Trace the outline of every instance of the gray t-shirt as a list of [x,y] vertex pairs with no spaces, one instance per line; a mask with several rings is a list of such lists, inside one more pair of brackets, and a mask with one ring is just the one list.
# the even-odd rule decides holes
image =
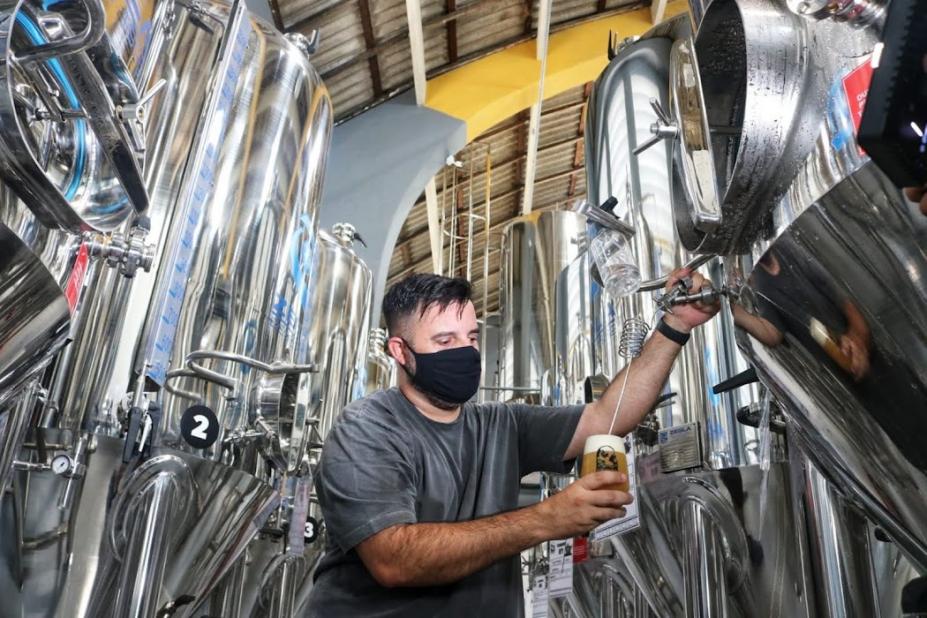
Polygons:
[[438,587],[386,589],[380,586],[366,569],[354,548],[362,541],[384,529],[399,524],[466,521],[517,508],[521,477],[534,471],[567,472],[573,463],[562,461],[584,407],[545,407],[514,404],[466,404],[454,423],[438,423],[422,415],[395,387],[352,403],[346,407],[326,439],[316,484],[328,533],[326,552],[317,570],[308,613],[309,617],[450,617],[479,615],[483,618],[511,618],[521,615],[523,602],[519,555],[505,559],[456,583]]

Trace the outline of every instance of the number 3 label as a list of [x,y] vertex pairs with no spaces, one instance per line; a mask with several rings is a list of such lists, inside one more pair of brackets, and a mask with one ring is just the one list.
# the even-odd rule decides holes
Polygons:
[[212,446],[218,438],[220,429],[218,420],[214,412],[208,406],[196,405],[187,409],[182,415],[180,429],[182,438],[195,449],[206,449]]
[[305,531],[304,535],[306,544],[311,544],[317,539],[318,535],[318,522],[311,516],[307,518],[305,525]]

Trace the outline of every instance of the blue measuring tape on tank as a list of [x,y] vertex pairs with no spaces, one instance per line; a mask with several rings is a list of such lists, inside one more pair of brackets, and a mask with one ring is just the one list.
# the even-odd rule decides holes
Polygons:
[[244,62],[251,31],[250,21],[241,3],[235,2],[230,20],[231,37],[220,59],[220,80],[215,106],[204,122],[204,130],[199,133],[204,141],[197,148],[200,160],[193,168],[196,174],[194,183],[177,209],[177,220],[181,225],[179,236],[166,265],[170,270],[166,286],[153,306],[157,308],[153,323],[146,339],[144,356],[148,377],[158,384],[163,386],[169,366],[189,274],[195,239],[206,203],[213,190],[219,151],[223,137],[220,129],[230,110]]

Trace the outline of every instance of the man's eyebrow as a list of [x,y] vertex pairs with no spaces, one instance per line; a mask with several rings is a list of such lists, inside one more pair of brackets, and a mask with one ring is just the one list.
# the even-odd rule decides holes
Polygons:
[[444,337],[449,337],[454,335],[456,333],[453,331],[443,331],[445,332],[440,332],[435,334],[430,338],[433,339],[438,339]]

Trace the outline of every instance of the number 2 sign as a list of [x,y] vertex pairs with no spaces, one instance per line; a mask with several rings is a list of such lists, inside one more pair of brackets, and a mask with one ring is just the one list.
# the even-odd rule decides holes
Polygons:
[[215,443],[219,434],[219,425],[217,417],[211,408],[201,405],[195,405],[185,410],[182,416],[180,429],[183,439],[194,448],[201,449],[207,449]]

